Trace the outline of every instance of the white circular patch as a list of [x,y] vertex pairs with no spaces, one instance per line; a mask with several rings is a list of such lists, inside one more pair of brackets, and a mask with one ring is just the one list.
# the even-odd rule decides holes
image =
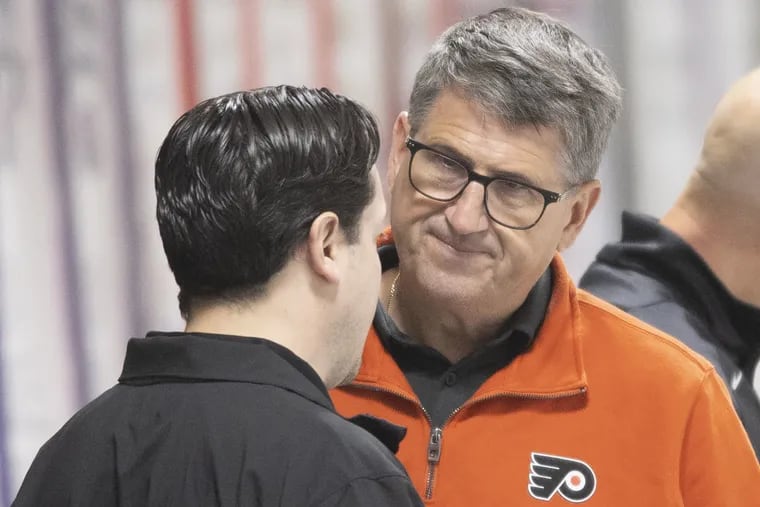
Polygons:
[[566,476],[565,483],[569,489],[576,492],[582,490],[585,486],[586,480],[583,474],[577,471],[572,471]]

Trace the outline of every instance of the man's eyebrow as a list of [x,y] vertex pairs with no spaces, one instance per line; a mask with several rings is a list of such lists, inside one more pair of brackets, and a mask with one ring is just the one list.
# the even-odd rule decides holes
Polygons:
[[[451,145],[438,142],[431,142],[428,146],[459,163],[468,169],[475,171],[475,164],[471,158],[465,155]],[[533,186],[540,186],[539,184],[522,173],[499,168],[497,167],[489,166],[486,168],[488,172],[487,176],[491,177],[504,179]],[[483,171],[477,171],[480,175]]]
[[451,145],[438,142],[434,142],[426,145],[444,155],[458,162],[467,168],[472,169],[474,165],[473,159],[465,155]]
[[532,186],[541,186],[537,183],[522,173],[506,170],[490,167],[489,170],[489,176],[502,179],[506,179],[514,182],[521,183]]

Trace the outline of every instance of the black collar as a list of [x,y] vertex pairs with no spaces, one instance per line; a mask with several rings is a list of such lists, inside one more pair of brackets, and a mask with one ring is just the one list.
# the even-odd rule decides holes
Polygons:
[[[285,347],[266,339],[205,333],[151,332],[144,338],[133,338],[129,340],[124,364],[119,384],[140,385],[175,382],[225,381],[272,385],[291,391],[333,412],[334,406],[321,379],[311,366]],[[404,428],[370,416],[359,416],[347,420],[370,432],[395,454],[406,432]]]
[[[517,355],[528,350],[532,344],[544,319],[552,291],[552,274],[550,266],[530,291],[525,301],[504,324],[497,336],[483,349],[462,360],[467,369],[478,368],[481,362],[489,363],[496,358],[502,357],[507,363]],[[429,347],[416,344],[408,335],[400,331],[380,303],[378,303],[373,323],[380,339],[388,350],[393,354],[405,350],[414,350],[438,361],[447,361],[439,352]],[[395,245],[384,245],[378,250],[383,271],[397,267],[399,262]],[[510,349],[508,354],[497,354],[503,349]]]
[[126,384],[146,384],[173,381],[227,381],[275,385],[294,392],[316,403],[332,410],[333,406],[323,382],[311,366],[285,347],[265,339],[205,333],[151,332],[144,338],[133,338],[129,340],[124,366],[118,382]]

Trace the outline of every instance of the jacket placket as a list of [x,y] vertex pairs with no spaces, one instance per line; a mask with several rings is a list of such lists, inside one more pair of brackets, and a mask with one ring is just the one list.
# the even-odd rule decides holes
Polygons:
[[586,387],[582,386],[576,389],[546,393],[516,392],[511,391],[491,392],[487,394],[475,395],[453,411],[440,426],[433,426],[430,415],[415,395],[398,389],[393,389],[368,382],[354,382],[349,387],[363,389],[395,396],[410,402],[419,408],[426,418],[429,429],[429,437],[426,451],[427,455],[427,464],[424,500],[431,500],[433,495],[437,469],[440,463],[442,454],[444,429],[462,410],[485,402],[503,398],[522,400],[553,400],[575,396],[582,395],[586,392]]

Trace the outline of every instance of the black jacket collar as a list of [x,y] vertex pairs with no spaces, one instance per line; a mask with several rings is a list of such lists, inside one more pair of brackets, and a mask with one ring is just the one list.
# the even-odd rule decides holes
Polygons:
[[265,339],[202,333],[177,333],[151,332],[144,338],[133,338],[129,340],[123,370],[118,382],[125,384],[146,384],[173,381],[229,381],[272,385],[284,388],[332,410],[333,406],[323,383],[313,368],[285,347]]
[[[322,381],[314,369],[287,348],[265,339],[205,333],[151,332],[144,338],[133,338],[129,340],[123,369],[119,380],[120,384],[139,385],[173,382],[192,382],[225,381],[272,385],[288,390],[334,412],[334,406]],[[348,419],[372,434],[395,454],[407,429],[375,417],[364,415]]]

